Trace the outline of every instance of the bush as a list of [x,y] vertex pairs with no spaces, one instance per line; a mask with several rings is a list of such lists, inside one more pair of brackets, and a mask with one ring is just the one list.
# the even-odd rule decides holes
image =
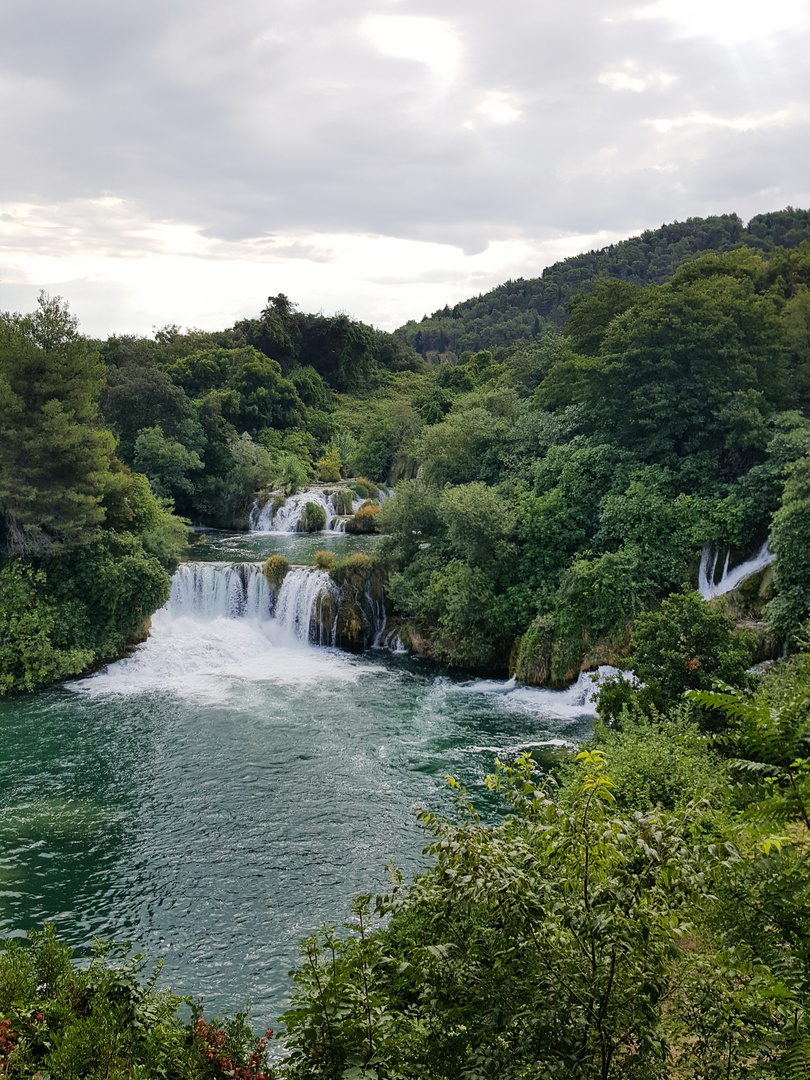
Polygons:
[[331,571],[335,567],[337,559],[335,553],[331,551],[322,550],[315,552],[315,565],[320,569],[326,571]]
[[73,966],[71,950],[56,939],[52,925],[39,932],[29,931],[29,947],[7,940],[0,958],[0,1065],[4,1076],[61,1080],[122,1080],[132,1077],[194,1078],[198,1080],[271,1080],[266,1051],[267,1038],[256,1040],[243,1013],[232,1020],[206,1022],[198,1007],[193,1007],[191,1020],[185,1024],[177,1013],[191,1003],[165,989],[155,989],[160,965],[145,983],[140,978],[146,964],[142,957],[128,957],[128,947],[97,943],[90,964],[78,970]]
[[311,532],[320,531],[325,529],[327,521],[326,511],[320,504],[312,502],[306,502],[301,521],[300,531]]
[[358,510],[350,520],[346,522],[346,531],[353,534],[366,533],[372,533],[377,531],[376,515],[380,514],[381,508],[379,503],[365,502]]
[[639,613],[634,626],[631,645],[633,670],[641,681],[652,688],[659,689],[664,706],[673,705],[686,690],[710,690],[714,679],[741,686],[747,682],[746,670],[749,665],[751,652],[748,637],[736,631],[732,620],[695,592],[674,593],[664,600],[657,611]]
[[278,554],[273,554],[265,562],[262,569],[264,575],[273,590],[279,590],[290,566],[289,561],[282,555]]
[[333,444],[329,451],[326,453],[322,459],[316,462],[315,466],[319,474],[319,479],[323,482],[335,482],[341,480],[341,463],[339,449]]

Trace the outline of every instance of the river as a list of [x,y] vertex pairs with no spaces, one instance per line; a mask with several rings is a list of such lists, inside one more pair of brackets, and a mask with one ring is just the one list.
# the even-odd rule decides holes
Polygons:
[[[130,656],[96,674],[27,698],[1,702],[0,798],[2,803],[0,866],[0,932],[21,937],[26,929],[52,919],[64,941],[86,950],[95,936],[131,941],[136,950],[165,960],[164,979],[176,992],[204,998],[207,1010],[234,1013],[250,998],[257,1028],[273,1025],[283,1005],[299,938],[325,922],[339,922],[349,914],[352,895],[384,887],[390,861],[411,873],[419,867],[424,839],[414,819],[415,806],[449,807],[444,774],[456,774],[475,796],[487,800],[483,780],[497,754],[575,743],[587,735],[593,719],[586,681],[562,694],[455,675],[434,665],[376,648],[358,656],[315,646],[253,611],[232,617],[176,605],[176,597],[154,617],[151,637]],[[212,534],[194,549],[194,559],[219,565],[236,560],[257,561],[278,550],[297,563],[310,563],[316,549],[358,550],[366,540],[347,536]]]

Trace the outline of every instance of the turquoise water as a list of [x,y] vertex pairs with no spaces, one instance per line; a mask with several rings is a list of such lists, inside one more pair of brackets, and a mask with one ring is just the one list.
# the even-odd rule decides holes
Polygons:
[[315,565],[315,552],[321,550],[331,551],[340,557],[357,551],[372,552],[378,539],[375,535],[355,535],[335,532],[297,533],[232,533],[216,530],[205,530],[198,534],[197,542],[189,549],[189,559],[196,561],[257,561],[265,559],[272,554],[283,554],[292,564],[305,565]]
[[[209,1011],[235,1012],[251,997],[257,1027],[272,1026],[283,1006],[298,938],[325,922],[339,922],[349,915],[351,896],[383,887],[391,860],[409,872],[419,867],[424,839],[414,819],[415,806],[449,807],[443,775],[453,773],[484,799],[482,780],[495,758],[526,746],[577,742],[589,732],[592,712],[584,685],[561,694],[451,676],[430,664],[376,651],[357,657],[282,637],[272,621],[178,617],[167,610],[156,614],[150,639],[131,656],[96,675],[29,698],[0,703],[3,740],[0,752],[0,933],[17,936],[49,919],[73,946],[88,947],[94,935],[128,941],[154,959],[165,958],[164,979],[178,992],[202,996]],[[238,546],[243,536],[220,541]]]

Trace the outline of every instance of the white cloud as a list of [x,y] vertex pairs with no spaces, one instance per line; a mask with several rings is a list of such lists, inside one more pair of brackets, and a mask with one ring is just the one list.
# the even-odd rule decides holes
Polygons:
[[361,25],[362,32],[382,55],[419,62],[426,65],[446,83],[454,80],[458,72],[462,55],[461,42],[451,25],[444,21],[433,17],[392,15],[368,17]]
[[489,91],[484,96],[476,111],[485,121],[495,124],[501,125],[514,123],[522,116],[522,111],[516,95],[499,91]]
[[728,46],[752,42],[761,42],[774,35],[806,25],[808,21],[808,0],[780,0],[766,4],[759,0],[657,0],[655,4],[636,10],[636,18],[660,19],[673,23],[683,36],[708,37]]
[[648,122],[658,131],[664,133],[677,129],[698,129],[721,128],[739,132],[744,132],[777,128],[810,122],[810,105],[794,105],[766,114],[729,117],[713,115],[706,112],[696,112],[675,117],[654,119]]
[[676,77],[661,71],[654,71],[643,75],[639,73],[635,64],[627,63],[624,70],[619,70],[603,73],[598,78],[599,83],[614,91],[628,91],[639,93],[649,88],[663,89],[676,81]]

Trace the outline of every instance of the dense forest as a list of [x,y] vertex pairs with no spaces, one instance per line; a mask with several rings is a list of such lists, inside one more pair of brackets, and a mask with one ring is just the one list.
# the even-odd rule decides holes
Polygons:
[[[359,899],[348,934],[329,930],[305,941],[286,1027],[289,1057],[280,1076],[377,1080],[810,1077],[810,542],[810,214],[789,209],[744,223],[734,216],[689,220],[557,265],[532,282],[514,282],[389,335],[344,317],[302,314],[283,294],[270,299],[258,317],[217,333],[164,328],[152,338],[85,339],[63,303],[43,297],[37,313],[0,319],[0,588],[0,691],[32,690],[120,654],[164,599],[191,522],[242,528],[257,492],[289,492],[341,476],[395,485],[395,494],[372,519],[380,534],[374,568],[385,573],[390,618],[407,647],[445,664],[561,688],[602,662],[633,670],[602,685],[593,741],[545,774],[524,754],[494,767],[490,804],[478,809],[456,785],[457,816],[447,821],[424,812],[432,865],[412,884],[395,875],[388,896]],[[270,1066],[241,1021],[232,1028],[176,1020],[178,1003],[132,981],[108,986],[103,963],[81,979],[47,936],[0,963],[0,1057],[9,1075],[32,1076],[49,1061],[51,1032],[73,1031],[74,1044],[59,1043],[74,1075],[165,1076],[265,1076]],[[706,543],[740,561],[769,539],[777,561],[727,596],[707,604],[694,589]],[[122,1064],[111,1071],[98,1056],[117,1039]],[[753,663],[781,656],[764,677]]]
[[513,345],[517,341],[535,338],[547,322],[560,328],[567,318],[569,301],[580,292],[590,290],[599,279],[612,278],[640,285],[665,283],[682,263],[709,252],[720,253],[744,246],[765,251],[775,246],[793,248],[810,239],[810,212],[789,208],[783,211],[755,216],[746,227],[739,217],[733,214],[673,223],[607,247],[564,260],[546,268],[539,278],[511,280],[486,293],[411,321],[396,331],[395,336],[427,358]]

